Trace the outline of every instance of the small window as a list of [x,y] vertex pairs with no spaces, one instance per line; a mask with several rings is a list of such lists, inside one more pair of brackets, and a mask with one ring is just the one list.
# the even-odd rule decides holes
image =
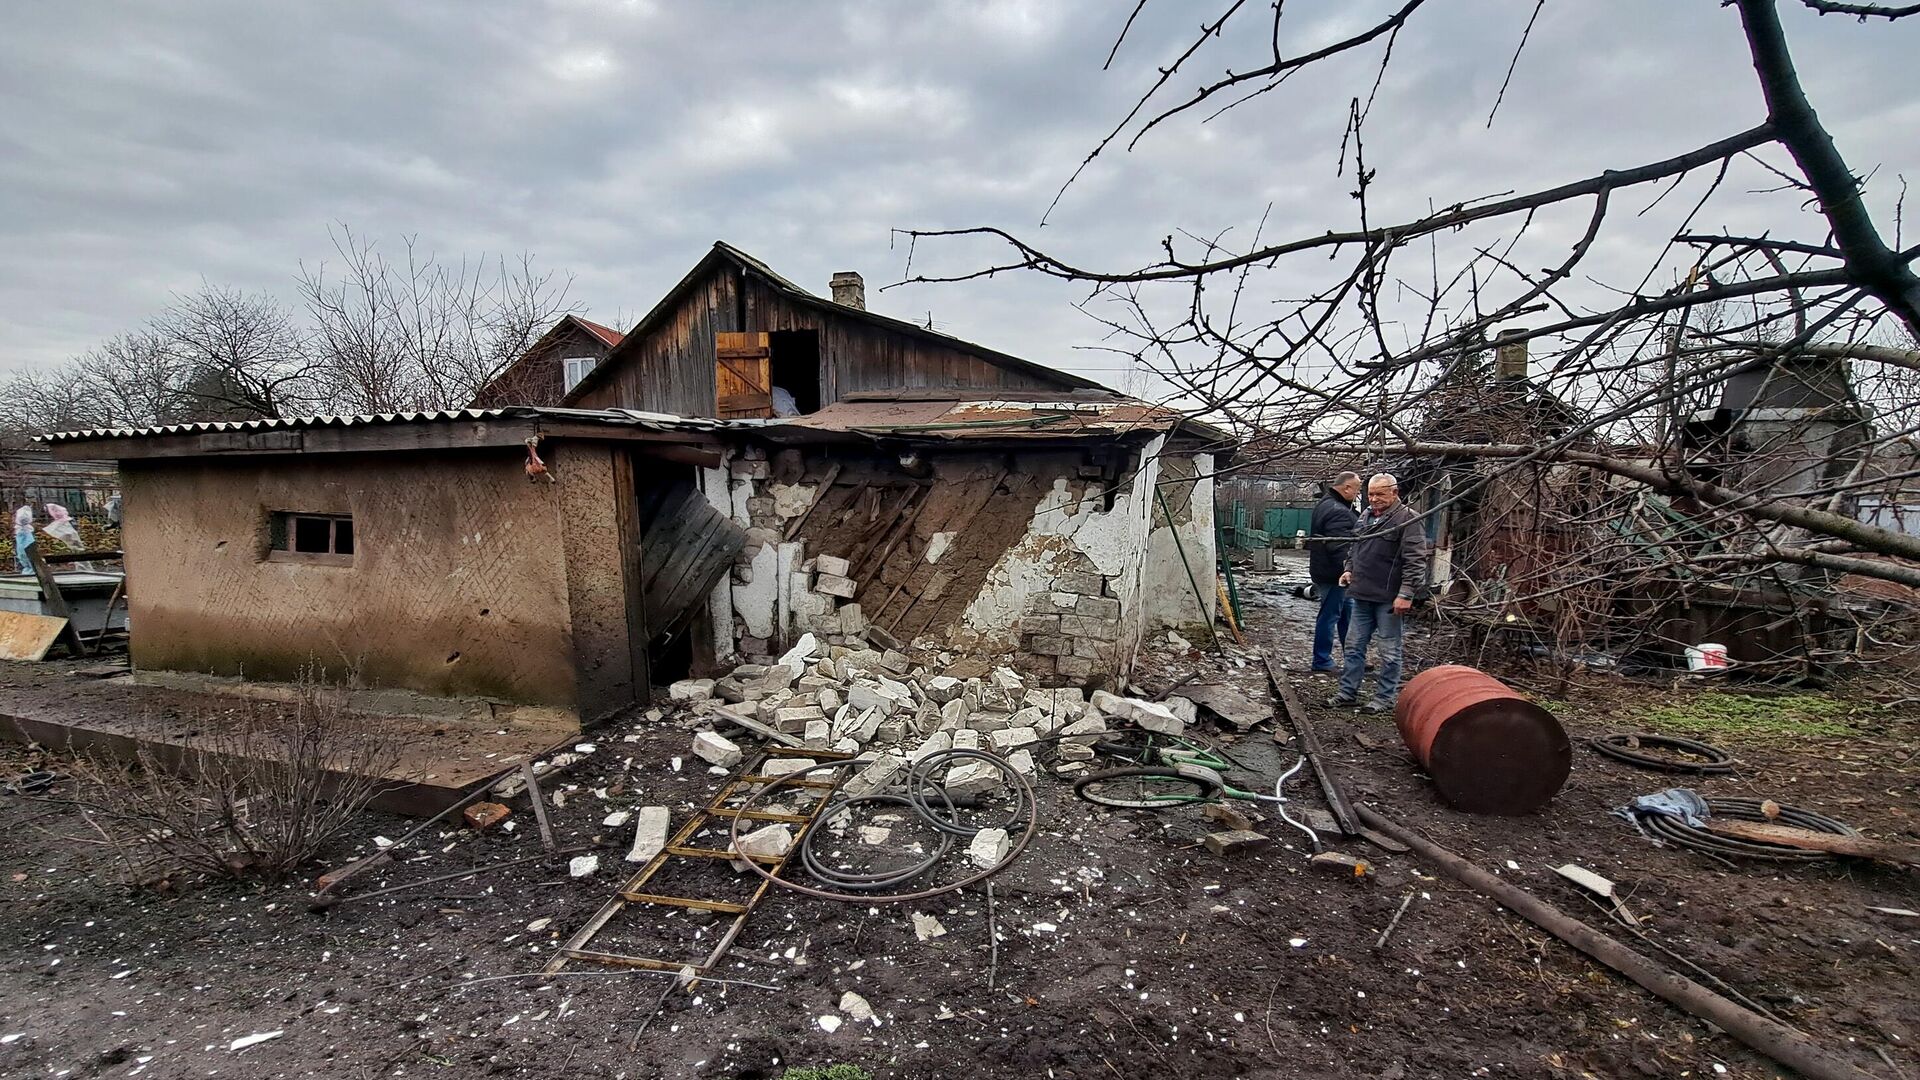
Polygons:
[[596,365],[596,359],[590,356],[567,358],[563,361],[564,373],[564,388],[566,392],[571,392]]
[[306,514],[291,512],[277,512],[272,515],[269,560],[308,562],[332,565],[352,565],[355,548],[354,525],[351,516]]

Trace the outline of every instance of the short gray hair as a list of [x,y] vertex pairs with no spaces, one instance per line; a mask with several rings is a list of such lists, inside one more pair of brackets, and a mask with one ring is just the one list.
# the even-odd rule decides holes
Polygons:
[[1346,471],[1338,474],[1333,480],[1331,486],[1336,488],[1341,487],[1353,482],[1357,482],[1361,479],[1356,472]]
[[1368,485],[1370,489],[1377,485],[1392,487],[1397,491],[1399,486],[1398,480],[1393,474],[1382,472],[1373,475]]

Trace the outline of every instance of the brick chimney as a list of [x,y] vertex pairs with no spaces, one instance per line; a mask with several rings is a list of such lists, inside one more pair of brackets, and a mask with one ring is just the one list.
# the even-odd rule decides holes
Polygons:
[[1499,380],[1524,379],[1528,377],[1529,357],[1528,343],[1525,339],[1511,340],[1528,332],[1524,328],[1501,331],[1495,338],[1495,374]]
[[830,281],[831,298],[835,303],[861,310],[866,309],[863,277],[858,272],[845,271],[833,273]]

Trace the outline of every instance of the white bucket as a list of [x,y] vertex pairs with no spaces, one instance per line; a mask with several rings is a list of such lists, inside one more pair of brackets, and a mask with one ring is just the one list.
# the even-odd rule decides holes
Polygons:
[[1728,668],[1727,650],[1725,645],[1717,643],[1703,643],[1696,646],[1689,646],[1684,650],[1690,671],[1698,672]]

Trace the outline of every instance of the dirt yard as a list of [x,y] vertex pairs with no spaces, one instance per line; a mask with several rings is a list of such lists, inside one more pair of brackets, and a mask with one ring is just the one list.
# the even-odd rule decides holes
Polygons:
[[[851,906],[780,893],[752,916],[718,984],[670,998],[634,1049],[628,1045],[661,996],[662,977],[584,969],[551,981],[529,978],[624,880],[630,827],[604,828],[609,812],[657,802],[685,812],[720,783],[685,757],[690,735],[672,713],[655,723],[636,716],[597,730],[553,820],[561,845],[605,841],[598,873],[571,879],[563,856],[311,913],[304,883],[267,889],[214,884],[169,897],[130,891],[70,801],[71,783],[34,795],[0,795],[0,825],[10,838],[0,873],[0,1076],[432,1076],[779,1077],[787,1067],[853,1063],[877,1077],[1767,1077],[1781,1070],[1406,856],[1348,844],[1377,868],[1365,881],[1307,869],[1301,836],[1270,820],[1277,844],[1262,855],[1215,857],[1196,843],[1214,825],[1195,811],[1105,811],[1077,801],[1064,782],[1037,780],[1043,826],[1022,859],[993,881],[999,947],[992,989],[987,896],[974,889],[910,907]],[[1618,881],[1648,933],[1874,1076],[1920,1075],[1920,919],[1869,908],[1920,909],[1917,873],[1858,863],[1723,863],[1650,843],[1608,812],[1631,797],[1685,781],[1611,762],[1577,746],[1572,781],[1544,814],[1514,819],[1464,817],[1438,803],[1385,719],[1323,709],[1325,679],[1299,682],[1351,794],[1596,926],[1606,917],[1549,869],[1573,861]],[[1704,794],[1766,796],[1838,817],[1877,837],[1920,842],[1916,716],[1841,696],[1754,697],[1638,682],[1601,681],[1552,706],[1576,740],[1621,729],[1691,731],[1735,751],[1738,774],[1694,783]],[[523,799],[512,832],[446,829],[408,858],[350,885],[349,895],[541,851]],[[1263,728],[1224,743],[1247,767],[1241,787],[1265,788],[1293,756]],[[339,863],[408,828],[404,820],[371,815]],[[705,953],[713,927],[684,919],[686,955]],[[839,1011],[848,990],[870,1001],[876,1018],[862,1023]],[[911,913],[933,914],[947,933],[918,941]],[[1294,631],[1270,635],[1275,657],[1292,659],[1300,644]],[[1414,899],[1384,949],[1374,942],[1409,893]],[[42,762],[9,747],[1,776]],[[1297,627],[1303,604],[1266,609]],[[236,1039],[281,1033],[236,1051]],[[1291,789],[1316,806],[1310,784]]]

